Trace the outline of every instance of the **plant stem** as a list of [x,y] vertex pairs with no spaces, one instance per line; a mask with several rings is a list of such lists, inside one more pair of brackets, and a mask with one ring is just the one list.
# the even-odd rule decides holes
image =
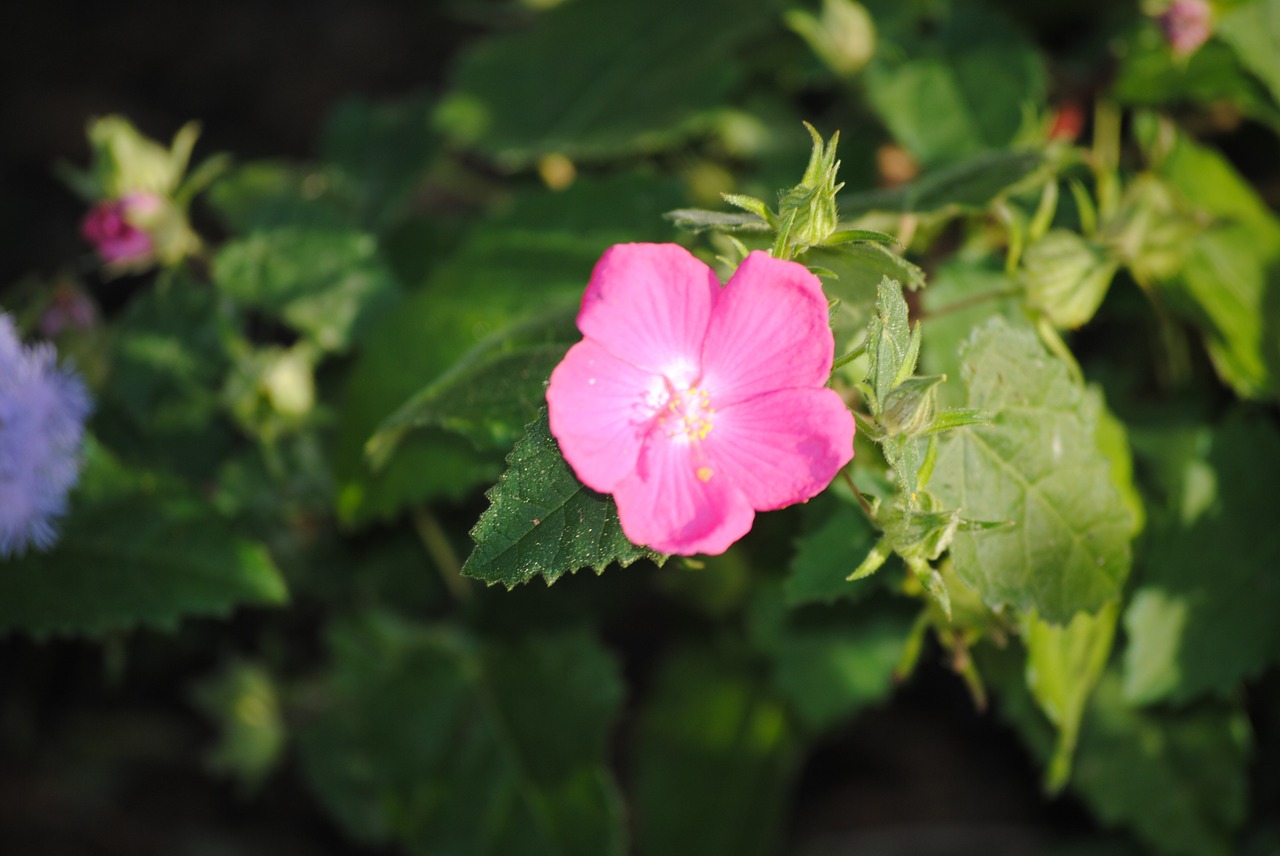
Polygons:
[[461,563],[437,517],[428,508],[417,508],[413,514],[412,518],[415,529],[428,554],[436,565],[442,582],[459,603],[467,603],[472,597],[471,585],[461,574]]

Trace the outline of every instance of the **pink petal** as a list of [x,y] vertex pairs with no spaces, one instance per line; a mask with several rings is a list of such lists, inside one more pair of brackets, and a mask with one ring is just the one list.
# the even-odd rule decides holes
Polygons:
[[824,386],[830,373],[834,354],[834,340],[829,326],[827,301],[818,278],[798,263],[775,259],[758,250],[747,256],[721,293],[702,350],[702,386],[712,393],[717,409],[751,396],[779,389]]
[[610,247],[596,264],[578,316],[578,326],[585,336],[604,345],[612,354],[637,366],[656,372],[670,372],[672,366],[685,365],[695,373],[714,300],[721,289],[713,270],[676,244],[623,244]]
[[721,553],[750,530],[755,515],[743,494],[728,478],[716,475],[699,456],[697,444],[671,440],[660,430],[654,429],[642,451],[636,472],[616,485],[614,495],[623,532],[630,540],[661,552],[685,555]]
[[643,441],[658,407],[665,403],[666,393],[661,376],[643,370],[614,356],[602,346],[589,339],[574,345],[552,373],[547,393],[550,429],[567,461],[584,484],[599,492],[610,492],[619,481],[635,469]]
[[786,389],[747,399],[716,412],[714,427],[702,445],[713,470],[732,480],[756,510],[771,510],[807,500],[823,490],[853,455],[854,420],[851,413],[833,389]]

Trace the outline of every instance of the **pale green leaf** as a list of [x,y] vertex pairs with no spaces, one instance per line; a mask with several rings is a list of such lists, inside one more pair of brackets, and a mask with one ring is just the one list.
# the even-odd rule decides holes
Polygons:
[[1097,614],[1079,613],[1066,625],[1048,624],[1030,615],[1024,639],[1027,650],[1026,683],[1041,709],[1058,730],[1058,738],[1045,778],[1047,789],[1055,792],[1061,789],[1069,779],[1081,723],[1089,696],[1107,664],[1120,612],[1118,599],[1104,606]]
[[962,372],[971,406],[996,414],[993,424],[962,429],[939,436],[939,454],[930,486],[945,508],[957,508],[966,519],[1011,522],[1015,525],[995,531],[957,532],[951,548],[958,576],[978,590],[989,606],[1034,610],[1049,623],[1067,622],[1078,610],[1094,611],[1118,596],[1129,570],[1133,522],[1112,477],[1111,464],[1096,442],[1100,399],[1075,382],[1067,366],[1050,356],[1033,333],[996,317],[975,332],[966,350]]

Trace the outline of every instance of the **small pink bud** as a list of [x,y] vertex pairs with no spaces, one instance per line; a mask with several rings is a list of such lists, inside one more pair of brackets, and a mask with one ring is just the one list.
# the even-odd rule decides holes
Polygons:
[[1158,22],[1165,38],[1175,55],[1186,57],[1192,54],[1208,39],[1212,32],[1212,15],[1210,7],[1206,0],[1175,0],[1160,16]]
[[149,233],[134,224],[136,218],[144,218],[157,212],[161,205],[160,199],[151,193],[131,193],[118,200],[105,200],[99,203],[87,213],[81,224],[81,234],[93,246],[105,263],[118,266],[145,263],[154,254],[154,243]]

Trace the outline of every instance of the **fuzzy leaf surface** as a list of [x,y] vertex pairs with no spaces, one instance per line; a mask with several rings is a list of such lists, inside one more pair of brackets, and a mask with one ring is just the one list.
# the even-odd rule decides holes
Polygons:
[[548,583],[587,566],[600,573],[614,561],[625,567],[642,557],[662,562],[665,557],[630,542],[622,532],[612,498],[595,492],[580,483],[566,462],[549,430],[545,410],[516,445],[508,458],[508,469],[488,495],[491,505],[470,533],[477,546],[462,568],[463,574],[490,583],[502,583],[509,588],[541,575]]
[[1036,611],[1046,622],[1063,623],[1079,611],[1095,611],[1119,595],[1131,563],[1130,541],[1135,524],[1113,479],[1111,464],[1096,443],[1100,398],[1074,381],[1065,365],[1050,356],[1031,331],[1014,327],[998,317],[976,330],[965,351],[962,372],[971,406],[996,414],[992,425],[967,427],[941,436],[931,487],[945,508],[958,508],[966,519],[1014,522],[1013,526],[986,532],[958,532],[951,547],[957,573],[993,608],[1004,606]]

